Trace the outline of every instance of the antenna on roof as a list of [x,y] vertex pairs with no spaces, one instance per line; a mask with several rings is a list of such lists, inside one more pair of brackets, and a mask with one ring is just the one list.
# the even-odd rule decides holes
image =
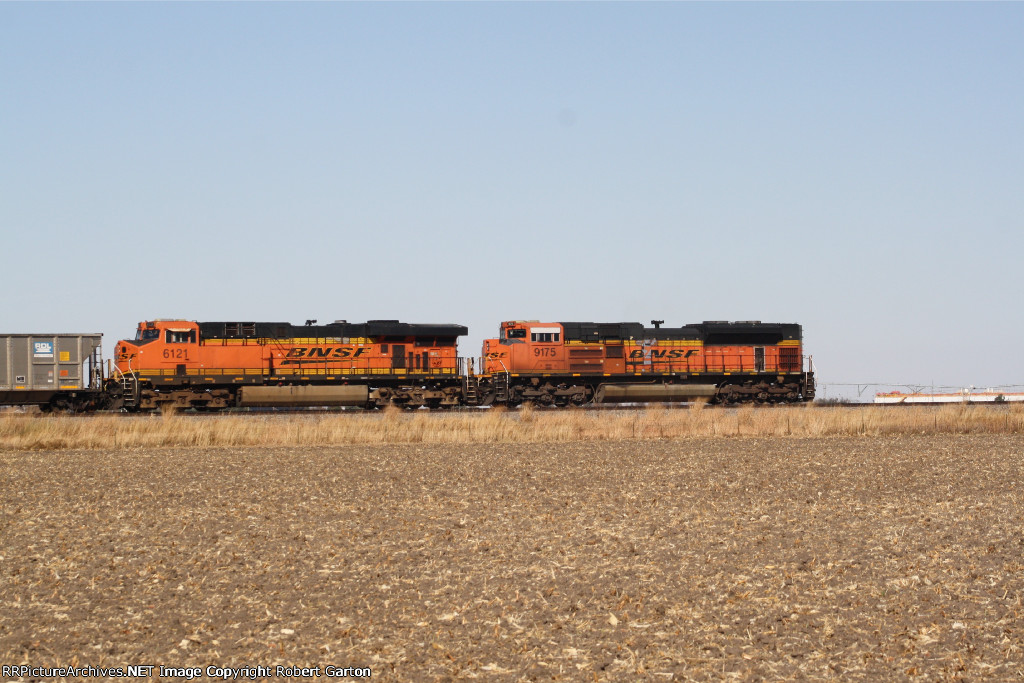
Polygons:
[[306,326],[310,326],[314,325],[318,321],[315,319],[307,319],[305,323]]
[[651,320],[651,324],[656,328],[654,329],[659,329],[661,324],[664,324],[665,320]]

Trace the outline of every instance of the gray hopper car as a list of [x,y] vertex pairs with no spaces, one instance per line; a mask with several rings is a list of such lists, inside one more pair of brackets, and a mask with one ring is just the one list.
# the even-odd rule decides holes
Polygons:
[[104,399],[101,348],[102,334],[0,334],[0,405],[38,405],[44,410],[56,409],[67,410],[94,408]]

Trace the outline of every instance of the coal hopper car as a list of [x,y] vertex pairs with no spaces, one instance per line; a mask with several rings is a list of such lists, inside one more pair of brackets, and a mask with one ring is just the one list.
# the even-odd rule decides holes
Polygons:
[[68,411],[96,410],[108,407],[109,397],[103,387],[103,368],[101,354],[102,334],[39,333],[35,334],[0,334],[0,405],[15,406],[37,406],[45,412],[53,410]]

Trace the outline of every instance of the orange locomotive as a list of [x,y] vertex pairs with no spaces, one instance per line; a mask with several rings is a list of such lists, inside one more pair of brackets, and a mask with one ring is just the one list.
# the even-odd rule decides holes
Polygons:
[[653,321],[650,329],[638,323],[615,323],[512,321],[501,324],[499,338],[485,340],[483,348],[484,375],[477,381],[493,393],[495,402],[513,405],[529,400],[543,405],[580,405],[591,402],[685,401],[702,396],[719,404],[746,401],[765,403],[810,400],[814,397],[814,373],[803,368],[801,325],[794,324],[710,321],[676,328],[662,327],[663,321]]
[[320,326],[312,319],[302,326],[283,323],[227,322],[195,322],[184,320],[154,320],[140,323],[134,340],[122,340],[116,345],[111,391],[116,395],[115,406],[131,410],[145,410],[168,405],[185,408],[216,409],[237,406],[298,406],[331,405],[373,407],[388,405],[443,407],[461,403],[462,373],[456,347],[457,338],[468,333],[465,326],[408,324],[393,320],[377,320],[354,324],[342,321]]
[[465,326],[408,324],[392,320],[376,320],[356,324],[340,321],[325,325],[308,324],[155,320],[139,323],[135,339],[119,341],[115,349],[115,369],[104,390],[106,406],[134,411],[170,406],[203,410],[243,407],[347,406],[377,408],[387,405],[436,408],[501,404],[513,406],[526,402],[557,406],[599,403],[687,401],[703,397],[715,403],[808,401],[814,398],[814,373],[804,366],[801,328],[798,324],[708,322],[672,328],[654,320],[650,328],[638,323],[617,323],[510,321],[501,324],[498,338],[485,340],[478,373],[457,354],[457,338],[468,333]]

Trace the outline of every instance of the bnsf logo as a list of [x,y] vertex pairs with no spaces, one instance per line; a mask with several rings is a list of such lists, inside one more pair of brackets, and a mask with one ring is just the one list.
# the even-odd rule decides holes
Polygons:
[[663,350],[655,349],[651,349],[646,352],[643,350],[638,349],[630,352],[629,358],[634,359],[643,359],[648,352],[651,357],[658,359],[674,359],[687,358],[696,353],[696,350],[692,349],[685,350],[681,349],[667,349]]
[[295,347],[290,349],[282,363],[283,365],[294,364],[312,363],[325,360],[350,360],[358,358],[369,350],[365,348],[345,347]]

